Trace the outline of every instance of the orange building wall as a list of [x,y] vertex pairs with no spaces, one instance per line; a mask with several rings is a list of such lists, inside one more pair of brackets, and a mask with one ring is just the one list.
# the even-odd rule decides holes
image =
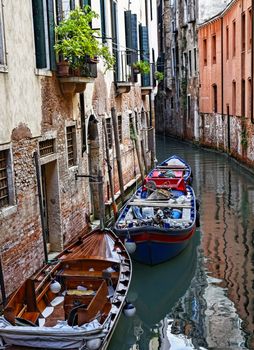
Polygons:
[[[221,105],[222,101],[221,88],[222,74],[223,72],[223,114],[227,114],[227,105],[229,108],[229,115],[242,116],[242,79],[245,79],[245,116],[250,117],[250,94],[248,90],[248,81],[251,75],[251,47],[250,36],[251,20],[248,12],[251,7],[251,0],[244,0],[242,1],[237,1],[229,8],[225,12],[222,16],[218,17],[213,21],[208,22],[199,28],[198,34],[199,52],[200,82],[200,113],[214,113],[213,108],[212,85],[216,83],[217,85],[218,113],[222,113]],[[216,34],[216,64],[212,64],[212,35]],[[242,14],[245,13],[245,50],[242,50]],[[233,114],[233,91],[232,82],[236,81],[236,109]],[[204,64],[203,39],[207,38],[207,67]],[[233,56],[233,20],[236,23],[235,56]],[[229,54],[227,59],[226,29],[228,26],[228,50]],[[223,43],[221,43],[221,27],[223,27]],[[223,45],[223,58],[221,54],[221,45]],[[223,69],[221,69],[221,62],[223,62]]]

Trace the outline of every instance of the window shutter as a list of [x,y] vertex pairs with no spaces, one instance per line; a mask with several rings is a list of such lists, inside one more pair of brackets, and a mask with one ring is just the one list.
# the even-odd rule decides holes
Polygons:
[[132,63],[137,61],[138,59],[138,45],[137,28],[137,15],[135,14],[131,14],[131,37],[132,45],[131,47],[133,51],[132,52]]
[[111,0],[111,14],[112,32],[112,38],[113,50],[113,54],[115,58],[114,75],[115,82],[116,81],[118,81],[119,75],[118,65],[119,61],[117,48],[118,44],[117,39],[118,41],[117,24],[117,19],[116,12],[117,14],[116,4],[115,2]]
[[70,0],[70,9],[71,11],[75,9],[75,0]]
[[125,29],[126,43],[127,59],[127,63],[130,65],[138,60],[138,52],[137,54],[138,49],[137,30],[137,15],[135,14],[131,14],[131,11],[125,11]]
[[[149,52],[149,42],[148,31],[148,27],[140,25],[139,28],[140,42],[141,60],[149,62],[150,61]],[[150,73],[142,75],[142,86],[150,86]]]
[[105,42],[106,40],[106,34],[105,17],[105,9],[104,0],[100,0],[100,7],[101,17],[100,15],[101,19],[101,29],[102,41]]
[[131,11],[125,11],[125,29],[126,45],[127,63],[128,64],[130,65],[132,63],[131,60],[131,51],[130,49],[132,48],[131,31]]
[[54,1],[52,0],[47,0],[47,8],[48,22],[48,26],[49,46],[49,50],[50,62],[50,66],[51,70],[55,70],[56,68],[55,49],[54,51],[55,39],[55,30],[54,11]]
[[56,3],[56,13],[57,11],[56,15],[57,23],[58,25],[61,20],[62,22],[63,17],[63,11],[62,0],[57,0]]
[[32,0],[33,17],[34,29],[35,50],[36,60],[36,67],[39,68],[47,68],[46,55],[45,40],[44,21],[43,4],[43,0]]

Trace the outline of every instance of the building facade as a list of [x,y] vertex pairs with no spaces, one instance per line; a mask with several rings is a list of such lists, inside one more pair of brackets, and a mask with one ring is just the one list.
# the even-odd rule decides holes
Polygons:
[[[157,7],[153,2],[145,0],[137,2],[109,0],[105,1],[93,0],[25,0],[22,4],[7,0],[0,0],[0,15],[0,228],[1,268],[4,278],[6,296],[39,268],[50,252],[58,252],[82,231],[90,229],[90,220],[100,216],[100,206],[97,176],[102,171],[104,190],[104,200],[109,209],[112,198],[108,164],[112,170],[113,191],[116,199],[140,178],[144,167],[150,167],[154,157],[154,97],[156,90],[156,83],[153,78],[157,56]],[[94,28],[100,28],[101,36],[97,39],[109,48],[115,58],[114,70],[106,70],[102,62],[89,62],[86,66],[86,72],[61,76],[57,70],[59,59],[54,50],[56,39],[54,28],[62,20],[68,17],[71,10],[88,5],[99,15],[90,25]],[[149,62],[151,72],[146,75],[134,74],[132,64],[139,59]],[[106,152],[106,139],[108,143],[108,158]],[[78,175],[95,176],[90,179]]]
[[220,13],[216,16],[200,25],[198,32],[199,40],[200,93],[200,139],[201,143],[227,152],[236,158],[250,165],[253,165],[253,125],[254,121],[253,114],[253,71],[252,12],[251,1],[233,1]]
[[176,0],[172,1],[164,0],[166,1],[160,1],[159,10],[161,14],[160,19],[161,35],[160,58],[163,63],[163,69],[165,77],[164,82],[160,84],[157,99],[156,130],[160,133],[186,139],[193,140],[198,139],[198,70],[197,61],[198,57],[196,23],[197,23],[197,2],[193,0],[187,1]]

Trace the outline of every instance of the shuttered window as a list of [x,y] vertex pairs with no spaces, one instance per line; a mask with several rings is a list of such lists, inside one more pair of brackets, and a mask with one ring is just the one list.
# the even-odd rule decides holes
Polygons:
[[6,63],[5,49],[4,34],[4,28],[3,11],[2,1],[0,0],[0,65],[5,65]]
[[[149,43],[148,28],[149,27],[140,25],[139,28],[140,46],[141,60],[149,62],[150,60],[149,47]],[[150,80],[150,73],[142,75],[142,86],[149,86],[151,85]]]
[[[32,0],[33,15],[34,31],[35,49],[36,61],[36,67],[41,69],[44,68],[54,70],[56,66],[55,59],[55,54],[54,50],[55,38],[54,29],[55,25],[54,12],[54,0]],[[60,0],[57,3],[57,21],[59,21],[61,15],[60,10],[62,10],[61,4]]]
[[67,149],[68,161],[68,166],[71,167],[75,165],[76,163],[76,144],[75,146],[76,138],[76,130],[75,126],[71,126],[66,128]]

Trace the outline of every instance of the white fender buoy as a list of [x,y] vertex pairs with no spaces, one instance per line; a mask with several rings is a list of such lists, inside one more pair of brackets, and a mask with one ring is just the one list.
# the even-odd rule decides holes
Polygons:
[[56,294],[56,293],[60,292],[61,288],[61,284],[58,282],[54,280],[53,280],[50,285],[50,290],[51,292]]
[[136,244],[133,240],[128,238],[129,239],[125,239],[124,244],[129,254],[131,254],[135,252],[136,248]]
[[128,302],[127,301],[123,309],[123,312],[126,317],[132,317],[134,316],[136,312],[136,308],[135,307],[132,303]]
[[86,345],[87,349],[91,350],[95,350],[99,349],[100,346],[102,341],[100,338],[94,338],[96,339],[91,339],[87,340]]

